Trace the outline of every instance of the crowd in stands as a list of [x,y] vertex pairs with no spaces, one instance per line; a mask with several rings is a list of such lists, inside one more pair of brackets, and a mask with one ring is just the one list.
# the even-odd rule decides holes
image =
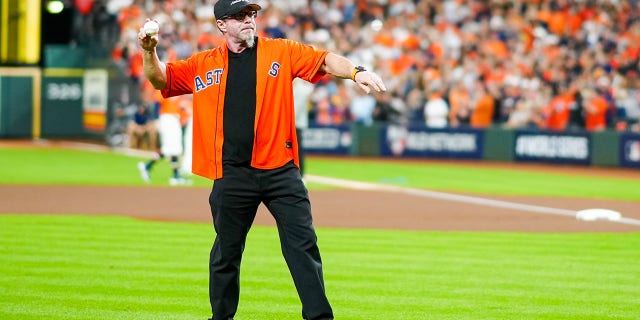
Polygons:
[[[259,33],[264,36],[289,38],[337,52],[381,75],[388,89],[386,94],[365,95],[349,81],[326,77],[316,84],[310,97],[309,112],[310,121],[323,125],[335,125],[353,122],[367,124],[381,122],[405,125],[419,124],[437,128],[467,126],[478,128],[496,126],[564,131],[571,130],[595,131],[604,129],[640,131],[640,12],[637,1],[603,0],[523,0],[519,1],[405,0],[256,0],[262,7],[257,19]],[[103,4],[116,18],[120,36],[112,47],[112,57],[143,90],[152,90],[144,84],[140,50],[137,46],[136,35],[146,18],[156,19],[160,25],[159,57],[166,61],[186,58],[198,51],[219,46],[222,38],[215,25],[212,0],[103,0]]]

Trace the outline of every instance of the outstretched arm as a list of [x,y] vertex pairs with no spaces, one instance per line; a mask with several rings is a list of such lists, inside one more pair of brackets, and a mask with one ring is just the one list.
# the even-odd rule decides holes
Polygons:
[[148,79],[155,89],[161,90],[165,88],[167,80],[166,75],[166,64],[160,61],[156,51],[156,47],[158,43],[158,34],[152,35],[147,35],[141,27],[138,36],[138,42],[143,50],[142,55],[144,73],[147,79]]
[[378,92],[382,92],[386,91],[386,88],[380,77],[376,74],[370,71],[361,71],[354,74],[355,66],[351,61],[344,57],[330,52],[325,58],[324,63],[320,70],[337,77],[347,79],[351,79],[356,82],[361,89],[367,93],[369,93],[372,89]]

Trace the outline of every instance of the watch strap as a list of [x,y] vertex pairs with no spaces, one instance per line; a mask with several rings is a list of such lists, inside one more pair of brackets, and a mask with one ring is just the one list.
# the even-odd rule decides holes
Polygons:
[[360,66],[356,66],[352,71],[351,78],[354,82],[355,81],[355,77],[357,73],[362,71],[366,71],[366,69],[364,67]]

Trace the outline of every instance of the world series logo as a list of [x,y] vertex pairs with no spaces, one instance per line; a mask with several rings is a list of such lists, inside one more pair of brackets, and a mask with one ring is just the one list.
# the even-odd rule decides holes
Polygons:
[[640,141],[636,140],[631,140],[626,142],[625,147],[625,157],[627,161],[631,162],[640,163]]

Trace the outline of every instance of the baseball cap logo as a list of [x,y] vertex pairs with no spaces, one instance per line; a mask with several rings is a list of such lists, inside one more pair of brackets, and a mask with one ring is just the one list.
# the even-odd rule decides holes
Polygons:
[[228,18],[232,15],[236,14],[248,8],[252,11],[258,11],[262,9],[260,5],[251,2],[246,0],[216,0],[214,7],[214,14],[217,20]]

